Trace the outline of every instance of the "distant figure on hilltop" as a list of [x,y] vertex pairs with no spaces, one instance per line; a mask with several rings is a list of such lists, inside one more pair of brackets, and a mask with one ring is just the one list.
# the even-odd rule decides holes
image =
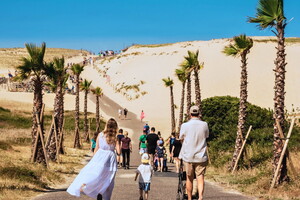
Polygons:
[[124,117],[126,120],[127,117],[128,111],[126,107],[124,110]]
[[120,107],[118,110],[118,116],[120,120],[122,116],[122,109]]
[[141,121],[142,122],[145,117],[145,114],[143,110],[142,109],[140,117]]

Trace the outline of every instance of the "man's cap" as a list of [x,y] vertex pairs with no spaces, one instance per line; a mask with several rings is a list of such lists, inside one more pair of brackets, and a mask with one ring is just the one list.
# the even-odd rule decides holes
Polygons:
[[142,164],[143,163],[149,163],[149,155],[147,153],[143,153],[141,157]]
[[191,107],[190,110],[190,114],[199,114],[199,107],[195,105]]

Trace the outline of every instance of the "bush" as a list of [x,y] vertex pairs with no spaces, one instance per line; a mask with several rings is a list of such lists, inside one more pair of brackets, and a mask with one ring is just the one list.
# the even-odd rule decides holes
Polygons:
[[[212,162],[215,167],[220,167],[227,163],[231,158],[234,149],[237,130],[239,103],[239,99],[234,97],[226,96],[220,96],[202,100],[203,116],[203,120],[208,123],[210,131],[210,136],[208,139],[209,147],[210,145],[209,151]],[[247,105],[247,111],[246,128],[247,130],[251,124],[253,126],[247,142],[248,146],[255,142],[257,146],[258,150],[262,155],[254,157],[250,160],[250,165],[253,166],[270,158],[272,150],[273,134],[273,112],[270,110],[258,107],[249,103]],[[270,149],[266,152],[265,148]],[[265,150],[260,151],[262,147]]]

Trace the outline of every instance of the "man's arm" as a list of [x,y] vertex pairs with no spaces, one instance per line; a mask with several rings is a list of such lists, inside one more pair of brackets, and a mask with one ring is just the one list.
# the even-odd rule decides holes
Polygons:
[[184,140],[185,135],[185,131],[184,124],[182,124],[180,129],[180,133],[179,138],[180,140]]

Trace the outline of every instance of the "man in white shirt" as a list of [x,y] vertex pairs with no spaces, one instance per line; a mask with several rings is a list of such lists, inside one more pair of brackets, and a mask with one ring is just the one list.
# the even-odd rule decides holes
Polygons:
[[181,150],[179,156],[179,158],[183,160],[185,166],[187,178],[186,185],[188,197],[189,200],[193,199],[192,198],[192,193],[194,174],[196,175],[198,186],[199,200],[203,200],[204,184],[204,176],[207,164],[208,164],[208,159],[206,151],[207,147],[206,139],[209,135],[209,131],[208,126],[206,122],[202,121],[198,118],[199,114],[199,106],[191,106],[190,111],[191,118],[188,122],[181,124],[180,134],[180,138],[183,142]]

